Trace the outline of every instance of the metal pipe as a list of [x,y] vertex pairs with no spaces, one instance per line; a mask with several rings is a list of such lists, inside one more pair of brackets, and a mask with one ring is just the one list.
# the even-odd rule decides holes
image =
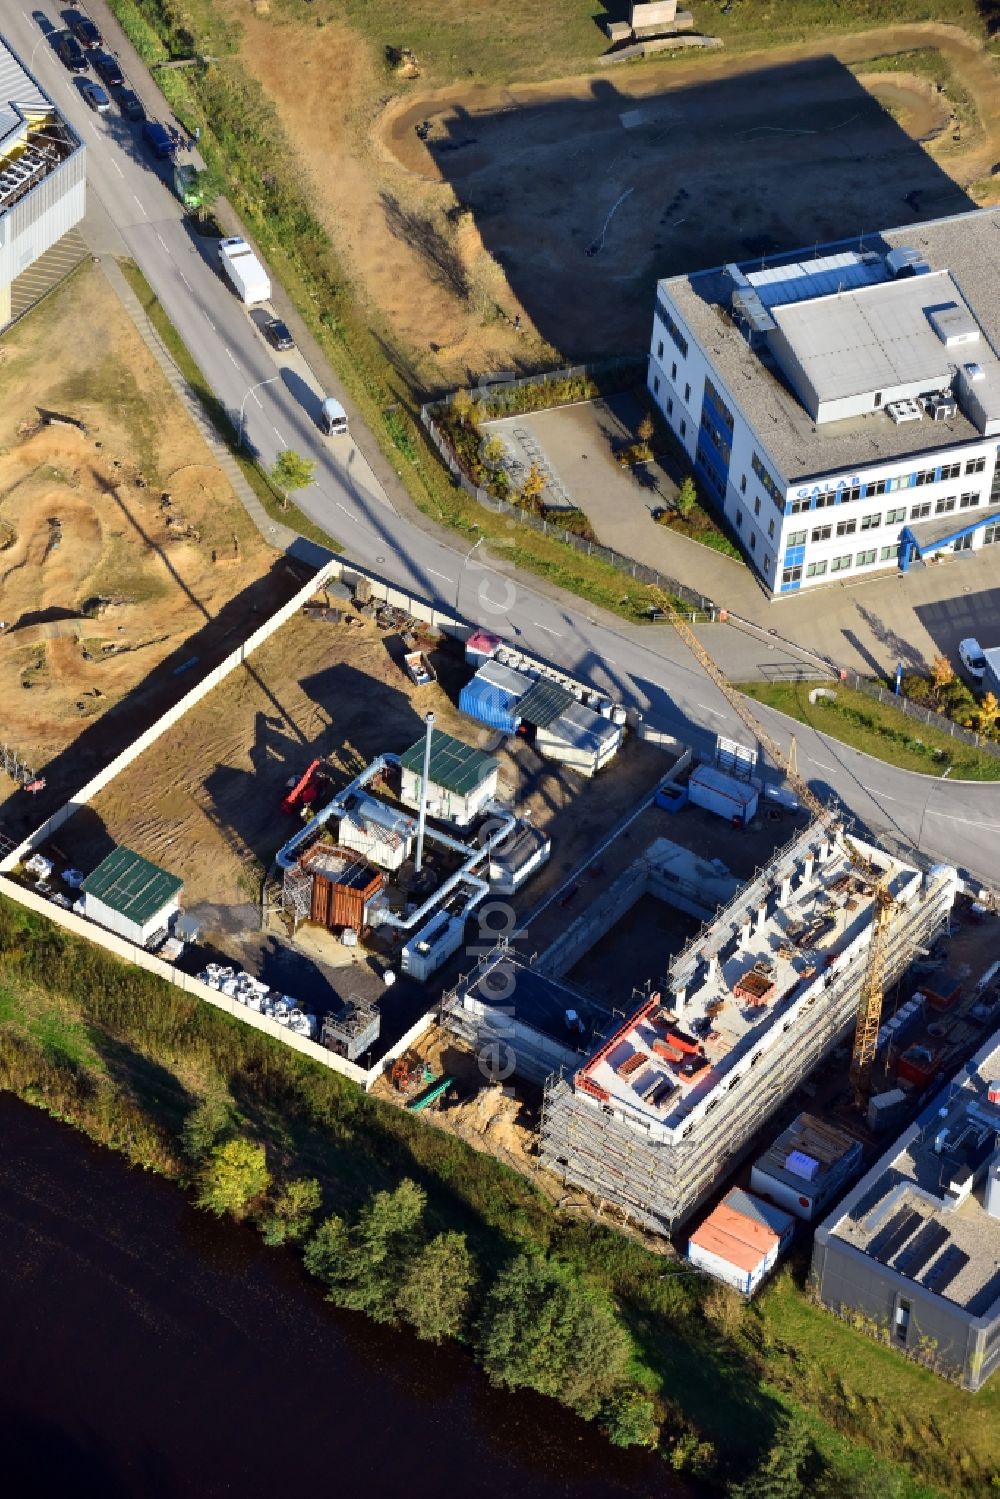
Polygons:
[[480,862],[488,857],[492,850],[509,835],[518,822],[514,814],[491,803],[487,810],[495,811],[502,819],[499,827],[481,847],[470,851],[455,840],[433,828],[427,828],[427,836],[455,849],[467,852],[467,860],[463,867],[452,875],[409,916],[400,916],[388,910],[377,909],[371,912],[372,925],[387,925],[399,930],[409,930],[419,924],[459,886],[465,883],[482,890],[477,899],[467,906],[463,914],[467,914],[489,891],[488,883],[472,872]]
[[333,817],[342,817],[346,811],[346,803],[351,794],[362,789],[383,770],[390,766],[400,767],[400,756],[386,753],[377,757],[332,801],[298,830],[282,847],[276,856],[276,861],[279,868],[286,870],[294,867],[296,860],[294,856],[300,844],[310,838]]
[[417,874],[421,873],[422,865],[431,756],[433,729],[435,718],[433,711],[429,711],[425,716],[426,732],[419,803],[416,852],[414,867]]

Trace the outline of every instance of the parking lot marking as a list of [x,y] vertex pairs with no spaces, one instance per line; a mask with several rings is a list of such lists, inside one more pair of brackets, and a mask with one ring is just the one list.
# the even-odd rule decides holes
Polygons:
[[206,310],[202,308],[203,315],[211,328],[215,331],[216,330],[216,326]]
[[450,577],[428,567],[425,569],[428,574],[449,583],[455,581]]
[[137,196],[138,195],[133,194],[133,198],[143,215],[143,216],[148,218],[147,212],[144,206]]
[[156,232],[156,236],[160,244],[166,253],[170,255],[171,253],[166,243],[157,230]]
[[120,176],[124,177],[124,174],[120,166],[117,161],[113,158],[111,158],[111,163],[114,168]]
[[536,627],[558,638],[565,638],[562,633],[537,621],[536,622],[532,622]]

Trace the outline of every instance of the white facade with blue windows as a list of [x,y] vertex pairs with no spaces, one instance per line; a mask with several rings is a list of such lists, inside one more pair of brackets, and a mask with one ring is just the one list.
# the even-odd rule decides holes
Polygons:
[[809,258],[788,254],[769,266],[734,265],[658,283],[648,380],[650,393],[691,461],[701,487],[726,519],[749,562],[775,596],[884,568],[902,568],[941,552],[968,552],[1000,541],[1000,210],[984,210],[881,234],[862,243],[821,247]]

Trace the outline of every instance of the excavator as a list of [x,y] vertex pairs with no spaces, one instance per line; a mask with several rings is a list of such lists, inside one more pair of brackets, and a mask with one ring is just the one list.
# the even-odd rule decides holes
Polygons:
[[749,708],[748,701],[736,691],[680,613],[669,602],[666,611],[673,627],[737,715],[790,784],[801,804],[807,808],[832,840],[839,842],[852,866],[862,874],[873,889],[876,909],[866,968],[862,985],[851,1056],[850,1081],[858,1109],[867,1110],[882,1012],[889,935],[897,904],[890,890],[890,875],[877,873],[846,833],[837,811],[821,802],[798,771],[794,751],[787,757]]

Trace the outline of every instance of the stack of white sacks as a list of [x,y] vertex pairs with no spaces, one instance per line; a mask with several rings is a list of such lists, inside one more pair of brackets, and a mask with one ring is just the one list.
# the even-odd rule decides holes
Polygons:
[[296,999],[272,989],[265,983],[234,967],[210,963],[198,976],[202,982],[258,1013],[266,1015],[298,1034],[314,1040],[318,1033],[318,1024],[316,1015],[304,1013]]

